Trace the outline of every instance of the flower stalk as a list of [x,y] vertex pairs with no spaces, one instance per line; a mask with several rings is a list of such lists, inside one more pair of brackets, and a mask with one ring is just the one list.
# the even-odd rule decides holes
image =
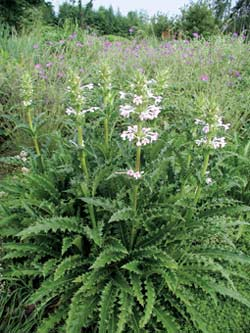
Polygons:
[[[84,196],[89,197],[91,194],[89,189],[90,183],[89,171],[87,164],[87,157],[85,149],[84,137],[83,132],[83,126],[85,119],[85,114],[88,112],[92,112],[97,108],[91,108],[86,110],[82,110],[84,103],[84,99],[82,95],[82,89],[91,89],[93,88],[92,84],[87,85],[81,88],[80,78],[78,76],[71,73],[69,80],[69,85],[67,88],[70,105],[66,112],[69,115],[73,115],[75,116],[77,132],[77,144],[79,148],[79,156],[80,166],[83,172],[86,182],[81,184],[80,187]],[[94,208],[92,204],[87,204],[90,218],[93,229],[95,230],[97,226]]]
[[44,170],[44,166],[40,148],[37,136],[36,131],[33,124],[32,113],[33,99],[32,101],[33,93],[33,86],[32,81],[30,76],[27,72],[23,75],[22,80],[22,87],[21,94],[22,92],[23,105],[24,109],[25,109],[27,122],[29,127],[33,143],[34,148],[39,162],[40,163],[40,167],[42,171]]

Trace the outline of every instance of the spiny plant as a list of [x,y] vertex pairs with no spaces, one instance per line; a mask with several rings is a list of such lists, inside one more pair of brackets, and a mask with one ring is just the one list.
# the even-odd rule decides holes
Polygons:
[[[200,296],[211,299],[216,305],[220,296],[233,299],[250,308],[250,301],[238,292],[234,284],[234,276],[241,277],[240,265],[250,264],[250,258],[236,248],[234,242],[239,226],[248,224],[243,220],[238,221],[239,211],[247,211],[247,207],[229,197],[222,202],[223,209],[227,204],[235,209],[220,211],[220,203],[212,200],[213,189],[212,178],[206,173],[210,162],[211,167],[218,150],[226,144],[226,139],[218,136],[218,131],[227,129],[229,125],[224,123],[215,105],[204,100],[200,106],[200,117],[195,120],[198,127],[193,133],[177,133],[173,126],[165,124],[158,115],[168,112],[160,106],[166,86],[165,73],[159,73],[155,80],[148,80],[145,75],[137,72],[134,82],[127,86],[128,92],[120,91],[120,100],[125,102],[119,108],[121,118],[116,110],[118,103],[118,89],[112,86],[112,75],[106,67],[101,71],[100,85],[90,83],[82,84],[80,78],[72,72],[69,76],[67,92],[69,127],[73,133],[70,142],[59,134],[49,137],[46,147],[41,147],[33,129],[29,132],[33,138],[35,153],[20,154],[19,163],[28,163],[20,173],[1,182],[0,228],[3,239],[3,281],[25,281],[31,288],[29,295],[24,302],[26,307],[32,308],[34,320],[27,332],[49,333],[54,332],[78,333],[83,332],[181,332],[186,323],[195,329],[205,333],[210,332],[205,317],[201,316],[196,302]],[[27,102],[29,126],[33,125],[32,112],[32,95]],[[2,312],[3,323],[6,323],[7,309]]]

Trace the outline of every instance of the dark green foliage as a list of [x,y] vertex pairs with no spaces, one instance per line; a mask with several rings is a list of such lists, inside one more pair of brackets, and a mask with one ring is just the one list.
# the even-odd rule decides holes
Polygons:
[[14,26],[18,28],[21,26],[23,17],[27,17],[28,11],[33,8],[40,8],[40,11],[43,12],[44,18],[45,19],[44,23],[51,23],[54,19],[54,14],[51,3],[47,1],[43,0],[2,0],[0,4],[0,21],[4,22],[11,26]]
[[[73,180],[76,176],[67,164],[61,164],[60,151],[53,153],[53,160],[48,161],[48,170],[47,176],[33,172],[24,177],[20,175],[18,179],[2,182],[1,188],[8,192],[1,205],[1,233],[4,237],[3,250],[4,274],[33,284],[35,291],[30,293],[25,305],[36,304],[32,316],[43,317],[36,328],[39,333],[52,332],[62,328],[70,333],[80,332],[82,328],[104,332],[149,331],[165,330],[170,333],[178,332],[179,328],[192,322],[193,327],[204,332],[214,332],[207,327],[206,319],[197,309],[195,304],[205,297],[214,302],[214,306],[220,303],[220,294],[250,307],[250,300],[235,289],[234,278],[237,273],[235,269],[240,264],[249,265],[250,258],[234,248],[233,240],[237,235],[239,226],[237,222],[239,203],[235,206],[236,210],[228,210],[224,204],[226,215],[217,209],[209,211],[207,199],[202,203],[191,220],[184,221],[182,217],[185,201],[182,197],[182,206],[171,204],[171,195],[167,200],[161,191],[156,191],[162,170],[162,162],[169,164],[168,157],[169,151],[162,148],[154,166],[154,176],[148,177],[140,192],[140,210],[136,217],[128,206],[128,197],[124,196],[118,182],[105,181],[105,187],[97,187],[98,198],[82,198]],[[90,234],[89,219],[86,208],[87,203],[96,206],[97,217],[103,221],[100,246],[94,244]],[[132,248],[130,248],[130,230],[136,218],[140,232]],[[108,186],[116,188],[117,198],[106,195]],[[170,186],[173,180],[170,175],[165,181],[165,187]],[[69,160],[67,148],[64,148],[65,160]],[[64,166],[64,174],[59,172]]]
[[[219,320],[223,302],[231,304],[225,312],[225,318],[236,308],[239,318],[244,317],[250,306],[248,285],[249,277],[249,181],[246,167],[249,163],[249,147],[246,134],[231,143],[221,152],[211,150],[210,163],[215,183],[209,186],[205,185],[200,171],[206,151],[194,144],[194,118],[207,110],[208,101],[199,107],[199,100],[191,106],[192,112],[171,114],[167,106],[163,106],[162,113],[169,117],[167,125],[158,117],[153,125],[159,127],[160,139],[152,145],[144,148],[141,161],[145,174],[137,183],[122,172],[134,164],[134,148],[129,144],[121,144],[119,133],[124,125],[117,115],[116,90],[103,96],[105,89],[97,91],[98,100],[103,108],[84,118],[67,120],[67,135],[52,134],[42,147],[43,169],[33,153],[28,162],[29,172],[24,174],[18,171],[1,182],[0,225],[3,269],[1,278],[6,284],[1,321],[3,329],[28,333],[35,331],[39,333],[64,332],[70,333],[93,332],[109,333],[116,332],[196,332],[211,333],[234,329],[237,325]],[[109,138],[108,145],[104,145],[102,122],[107,114],[113,131]],[[68,141],[84,128],[85,145]],[[23,316],[22,312],[14,311],[13,307],[18,301],[31,312]],[[7,294],[23,283],[25,287],[19,289],[13,302]],[[164,86],[164,81],[159,74],[159,93]],[[133,200],[135,187],[138,197],[136,209]],[[213,322],[208,314],[208,306],[213,309]],[[195,201],[197,190],[201,188],[199,200]],[[2,159],[7,163],[13,163],[13,159]],[[86,161],[89,173],[83,169]],[[108,108],[105,102],[108,95],[109,101]],[[244,319],[243,332],[247,326]],[[10,311],[13,315],[13,319],[9,318]]]
[[193,33],[197,33],[205,37],[215,34],[217,29],[215,16],[212,11],[208,6],[207,2],[203,1],[199,1],[197,2],[192,2],[188,7],[183,9],[182,11],[181,24],[183,31],[191,37]]
[[249,34],[250,24],[250,1],[248,0],[238,0],[235,5],[232,9],[230,16],[230,20],[229,22],[231,30],[235,32],[241,33],[242,31],[245,35]]

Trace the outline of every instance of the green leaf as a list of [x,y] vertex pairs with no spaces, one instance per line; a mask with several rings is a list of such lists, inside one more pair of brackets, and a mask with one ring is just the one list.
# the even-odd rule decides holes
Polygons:
[[194,253],[202,254],[200,255],[204,256],[213,257],[217,259],[222,259],[227,260],[231,262],[239,262],[243,264],[250,264],[250,256],[240,253],[234,253],[227,250],[215,249],[205,249],[207,250],[202,250]]
[[80,198],[80,199],[88,204],[98,207],[103,208],[105,210],[109,211],[113,211],[115,210],[115,206],[114,202],[108,199],[100,198],[95,197],[95,198],[88,197]]
[[146,287],[146,294],[147,298],[146,303],[144,315],[141,319],[139,324],[140,326],[140,328],[144,328],[149,321],[151,317],[153,310],[155,302],[156,296],[154,287],[153,283],[149,280],[147,280],[145,285]]
[[140,305],[144,307],[144,300],[142,290],[142,282],[140,276],[140,275],[132,273],[131,272],[130,277],[132,285],[133,293]]
[[99,333],[108,333],[108,322],[110,317],[111,309],[114,304],[114,303],[116,296],[116,290],[110,281],[105,287],[103,290],[101,297],[100,308],[100,312],[99,329]]
[[106,249],[103,250],[99,255],[91,267],[93,269],[101,268],[108,264],[112,263],[110,262],[115,262],[119,261],[127,256],[128,253],[126,248],[122,246],[120,248],[114,247],[110,247]]
[[133,303],[132,299],[130,295],[122,291],[119,295],[120,312],[119,313],[118,317],[117,332],[115,333],[120,333],[124,332],[125,327],[126,323],[127,322],[130,315],[131,315]]
[[71,302],[67,320],[66,321],[66,332],[69,333],[80,333],[83,327],[87,327],[89,318],[92,317],[93,313],[97,307],[98,303],[98,298],[97,296],[89,297],[85,297],[85,295],[81,288],[75,293],[75,294],[71,300]]
[[58,265],[56,270],[54,274],[54,280],[57,280],[62,277],[67,273],[72,270],[73,270],[78,267],[81,267],[84,263],[84,259],[79,255],[71,255],[73,256],[69,256],[62,260],[62,262]]
[[142,273],[142,271],[139,267],[140,265],[140,261],[136,260],[132,260],[134,261],[131,261],[128,263],[122,266],[122,268],[135,273],[140,274]]
[[20,239],[23,239],[44,233],[48,233],[50,231],[56,232],[60,230],[61,231],[66,231],[66,230],[80,234],[79,233],[85,234],[84,233],[83,228],[80,223],[80,222],[77,218],[73,217],[57,217],[53,218],[50,218],[42,219],[38,221],[33,225],[23,230],[16,235],[22,238]]
[[167,331],[166,333],[178,333],[180,330],[179,325],[177,325],[175,321],[173,316],[169,314],[166,310],[162,310],[159,306],[155,306],[153,311],[157,318],[162,324],[163,326]]
[[114,222],[122,221],[126,221],[130,219],[133,215],[133,213],[132,209],[128,207],[129,208],[124,208],[114,213],[111,217],[109,221],[109,223]]

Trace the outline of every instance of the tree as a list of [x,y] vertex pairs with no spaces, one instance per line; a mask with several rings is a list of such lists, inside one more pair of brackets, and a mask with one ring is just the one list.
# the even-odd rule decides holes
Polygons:
[[216,22],[216,18],[211,8],[209,8],[208,2],[202,0],[195,3],[193,1],[188,7],[184,7],[182,10],[181,23],[181,27],[184,32],[189,36],[191,36],[195,33],[204,36],[202,37],[207,37],[213,34],[218,30],[218,26]]
[[231,0],[214,0],[212,4],[212,6],[215,16],[218,21],[222,21],[223,20],[227,17],[229,16],[231,7]]
[[238,32],[244,31],[249,33],[250,27],[250,0],[238,0],[235,6],[232,10],[230,17],[230,26],[234,31],[240,33]]
[[33,8],[40,7],[38,6],[43,6],[48,10],[52,10],[52,6],[50,2],[43,0],[1,0],[0,7],[0,20],[10,25],[10,26],[14,26],[18,28],[20,28],[22,20],[25,15],[26,12]]

